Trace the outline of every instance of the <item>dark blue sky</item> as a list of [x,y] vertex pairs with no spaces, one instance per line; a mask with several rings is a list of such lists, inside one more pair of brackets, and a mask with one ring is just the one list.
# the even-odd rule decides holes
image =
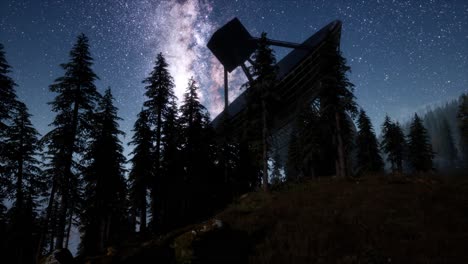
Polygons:
[[[156,54],[163,51],[171,65],[171,71],[176,80],[176,94],[180,96],[184,90],[189,77],[193,75],[201,84],[203,101],[214,117],[222,107],[222,72],[220,66],[205,47],[208,39],[217,28],[237,15],[253,36],[265,30],[271,38],[297,42],[301,42],[332,20],[337,19],[343,20],[342,51],[352,69],[349,77],[356,86],[357,101],[368,113],[375,125],[380,126],[386,113],[401,121],[406,120],[413,112],[421,110],[430,105],[442,103],[468,91],[468,1],[455,1],[285,1],[217,1],[176,0],[172,1],[149,1],[98,0],[80,1],[2,0],[0,4],[0,42],[4,44],[7,54],[7,59],[13,68],[12,76],[18,84],[17,91],[20,98],[25,101],[34,117],[33,122],[41,133],[45,133],[54,115],[47,104],[55,96],[47,90],[52,81],[63,74],[58,64],[68,62],[68,53],[78,34],[82,32],[88,35],[95,64],[93,68],[100,78],[97,84],[100,92],[109,86],[113,89],[122,119],[121,128],[128,134],[124,142],[128,141],[131,129],[144,100],[142,80],[149,74]],[[241,73],[235,73],[231,75],[233,89],[231,99],[240,92],[236,85],[242,82]],[[288,50],[279,49],[277,55],[279,60]]]

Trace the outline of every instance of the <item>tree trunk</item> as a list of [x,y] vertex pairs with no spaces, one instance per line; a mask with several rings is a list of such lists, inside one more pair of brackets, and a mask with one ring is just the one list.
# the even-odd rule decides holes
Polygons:
[[262,185],[263,189],[265,192],[269,192],[268,179],[268,155],[267,136],[268,132],[267,127],[266,108],[266,104],[264,99],[262,99],[262,133],[263,161],[263,166]]
[[337,172],[337,176],[341,177],[345,177],[347,176],[346,172],[345,155],[344,146],[342,137],[340,119],[339,113],[337,110],[335,113],[336,129],[337,145],[338,165]]
[[72,120],[72,124],[70,132],[68,136],[68,141],[65,146],[66,150],[65,155],[65,161],[64,172],[61,185],[62,192],[61,193],[62,197],[60,206],[60,210],[58,218],[58,226],[56,243],[55,247],[59,249],[63,248],[64,236],[65,234],[66,218],[69,205],[68,192],[71,188],[70,184],[70,180],[73,176],[71,170],[73,155],[73,151],[75,143],[78,124],[79,104],[77,100],[81,90],[79,84],[76,91],[75,97]]
[[65,248],[68,248],[70,235],[71,231],[73,216],[73,211],[71,211],[69,217],[68,222],[68,226],[66,236],[65,244]]
[[[152,220],[151,224],[154,233],[156,230],[157,222],[161,223],[161,215],[158,215],[158,211],[159,205],[161,201],[158,198],[158,178],[161,176],[159,172],[160,166],[160,151],[161,145],[162,113],[160,107],[159,107],[157,115],[156,139],[155,162],[155,175],[153,179],[152,190],[151,194],[152,196]],[[156,215],[159,218],[156,221]]]
[[[48,229],[49,220],[51,217],[53,207],[54,203],[56,188],[57,188],[57,184],[56,175],[53,175],[51,192],[49,198],[46,214],[44,221],[43,219],[42,230],[38,243],[37,247],[36,256],[36,261],[38,264],[42,254],[41,255],[42,250],[42,246],[44,242]],[[53,237],[52,233],[51,236]]]
[[104,239],[105,241],[105,236],[107,228],[105,219],[101,218],[100,221],[100,225],[98,239],[98,252],[103,252],[105,244]]
[[[147,216],[146,209],[146,203],[144,200],[143,203],[140,209],[141,210],[140,215],[140,234],[144,236],[146,232],[146,227],[147,225],[146,220]],[[145,199],[146,201],[146,197],[144,197]]]
[[[19,152],[20,154],[18,158],[17,182],[16,187],[16,201],[17,209],[19,209],[21,213],[22,212],[24,208],[23,207],[24,203],[23,190],[23,162],[24,164],[23,157],[23,135],[21,135],[20,138],[20,147]],[[23,134],[23,126],[20,133]]]

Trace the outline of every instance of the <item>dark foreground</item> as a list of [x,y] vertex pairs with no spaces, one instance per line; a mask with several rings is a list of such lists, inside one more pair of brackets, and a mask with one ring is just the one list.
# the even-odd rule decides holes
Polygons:
[[449,176],[434,176],[422,175],[403,178],[369,176],[356,181],[328,178],[281,186],[269,195],[262,193],[249,193],[207,222],[186,227],[159,238],[113,250],[106,256],[87,258],[88,263],[468,263],[468,175]]

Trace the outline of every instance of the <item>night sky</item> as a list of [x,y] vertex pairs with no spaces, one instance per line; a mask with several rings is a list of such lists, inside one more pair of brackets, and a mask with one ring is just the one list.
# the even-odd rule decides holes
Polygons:
[[[18,85],[17,92],[21,100],[25,101],[33,115],[33,122],[42,134],[46,133],[54,115],[47,104],[56,95],[48,91],[48,86],[64,73],[58,64],[68,62],[68,54],[79,33],[83,32],[89,37],[92,55],[95,63],[93,69],[101,79],[96,83],[101,93],[107,86],[112,88],[122,118],[121,127],[127,134],[123,142],[128,142],[134,122],[144,100],[144,86],[141,82],[150,72],[157,53],[162,52],[166,56],[176,83],[176,94],[180,99],[186,87],[189,77],[193,76],[200,82],[202,101],[210,111],[213,119],[222,108],[222,68],[206,47],[207,40],[216,29],[234,17],[238,17],[252,35],[259,36],[262,31],[267,32],[270,38],[295,42],[301,42],[334,19],[343,20],[341,48],[352,69],[350,79],[356,86],[355,94],[358,102],[370,115],[378,133],[386,113],[397,120],[404,121],[413,113],[432,105],[439,105],[468,91],[468,1],[390,1],[386,0],[366,1],[264,1],[204,0],[143,1],[95,0],[83,1],[0,0],[0,43],[4,44],[8,61],[13,68],[12,76]],[[231,74],[231,99],[240,92],[238,87],[244,80],[240,71]],[[278,60],[287,53],[288,49],[276,49]]]

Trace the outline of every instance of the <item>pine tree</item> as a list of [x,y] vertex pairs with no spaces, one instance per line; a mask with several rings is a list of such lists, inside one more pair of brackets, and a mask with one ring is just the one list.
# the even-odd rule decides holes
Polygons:
[[147,194],[150,187],[151,179],[153,168],[152,150],[153,134],[151,129],[148,115],[149,115],[148,111],[141,110],[135,123],[133,130],[134,134],[132,140],[129,144],[135,146],[131,154],[133,156],[130,160],[132,167],[129,175],[130,185],[130,196],[131,208],[134,213],[139,216],[140,220],[139,225],[140,232],[143,236],[146,232],[147,224],[146,222],[147,218]]
[[423,126],[422,121],[416,113],[410,127],[410,131],[408,137],[408,160],[413,169],[417,172],[424,171],[428,171],[433,169],[433,164],[432,160],[434,155],[427,132],[426,128]]
[[441,149],[439,154],[446,160],[448,164],[453,166],[458,160],[458,156],[451,130],[448,121],[444,118],[442,121],[441,126],[439,129],[440,133],[439,133],[441,140],[442,144],[441,145]]
[[[49,163],[48,169],[51,179],[51,188],[44,230],[48,230],[47,225],[53,211],[57,211],[57,225],[55,247],[60,248],[64,247],[65,230],[67,218],[75,214],[78,203],[75,199],[79,197],[79,178],[75,164],[74,156],[82,154],[92,126],[92,119],[95,108],[100,96],[93,82],[98,78],[91,68],[94,60],[90,57],[88,38],[82,33],[70,52],[70,62],[60,65],[65,71],[64,76],[57,78],[50,87],[50,91],[58,94],[53,101],[49,103],[52,107],[52,111],[58,113],[51,125],[55,128],[42,138],[46,144]],[[54,202],[59,197],[59,208],[53,208]]]
[[183,223],[183,202],[182,204],[184,193],[184,180],[183,178],[184,172],[182,164],[181,150],[182,138],[180,121],[178,115],[178,111],[177,104],[174,98],[169,104],[162,130],[164,137],[162,141],[163,152],[162,150],[161,166],[162,186],[165,186],[163,193],[160,194],[164,196],[162,208],[164,213],[163,229],[169,230]]
[[11,67],[8,63],[5,56],[4,46],[0,43],[0,139],[4,136],[4,132],[7,126],[4,122],[10,118],[11,118],[11,114],[17,101],[16,94],[14,88],[16,84],[13,79],[8,76],[10,72]]
[[122,237],[126,227],[126,215],[127,211],[126,192],[126,183],[124,177],[124,170],[123,165],[125,161],[123,154],[123,149],[119,136],[125,135],[119,128],[117,121],[122,119],[117,116],[117,109],[113,103],[113,97],[110,89],[107,89],[98,107],[98,111],[95,115],[95,123],[93,129],[93,136],[90,148],[85,158],[89,164],[85,171],[85,194],[84,210],[81,218],[82,222],[82,235],[81,250],[88,255],[92,255],[103,252],[105,248],[111,245],[116,245]]
[[158,215],[161,211],[163,202],[158,195],[163,192],[164,187],[160,185],[162,179],[161,174],[162,144],[163,136],[163,125],[166,119],[170,106],[170,102],[175,100],[173,79],[168,70],[168,65],[162,53],[159,53],[152,72],[149,74],[151,75],[142,82],[147,84],[145,95],[149,99],[143,103],[149,114],[149,118],[152,130],[155,130],[154,137],[155,135],[154,154],[154,171],[151,183],[151,214],[152,212],[151,224],[153,232],[157,231],[158,225],[161,226],[162,217]]
[[308,105],[301,110],[297,118],[297,121],[290,136],[288,152],[287,171],[287,177],[291,180],[296,180],[298,176],[309,177],[314,177],[320,170],[320,162],[322,151],[322,147],[321,143],[323,137],[321,129],[322,125],[322,121],[317,108]]
[[200,103],[198,95],[198,87],[195,80],[192,77],[189,81],[188,87],[183,100],[180,110],[181,117],[180,118],[180,124],[182,129],[183,139],[183,146],[188,157],[187,165],[191,168],[198,166],[194,160],[199,150],[203,147],[204,142],[200,141],[205,136],[204,132],[209,124],[209,114],[206,108]]
[[381,147],[383,152],[387,154],[387,160],[391,163],[391,167],[392,173],[397,173],[401,174],[403,171],[403,160],[405,159],[406,151],[407,146],[405,136],[403,132],[399,123],[393,123],[387,115],[384,122],[382,126],[382,138]]
[[[7,167],[6,169],[8,151],[6,150],[7,138],[8,134],[7,129],[11,122],[12,114],[13,109],[15,109],[18,102],[14,88],[16,84],[13,79],[8,76],[11,68],[6,59],[3,45],[0,43],[0,202],[5,198],[5,188],[11,183],[7,176]],[[0,221],[5,220],[0,218]]]
[[210,152],[210,144],[208,138],[208,133],[210,118],[207,109],[200,103],[198,95],[198,86],[192,77],[188,82],[188,87],[180,108],[180,121],[182,140],[182,165],[184,169],[185,179],[184,184],[187,194],[185,202],[190,205],[188,209],[188,213],[191,217],[196,218],[204,214],[207,206],[201,206],[206,198],[207,192],[208,177],[210,174],[211,165]]
[[460,97],[459,102],[459,106],[457,115],[458,125],[460,133],[460,145],[461,155],[464,162],[464,167],[468,167],[468,94],[464,94]]
[[346,59],[341,55],[341,51],[337,48],[338,44],[326,46],[325,55],[326,53],[326,65],[323,69],[323,77],[321,81],[321,87],[319,97],[320,103],[321,115],[324,120],[328,120],[328,125],[334,139],[336,163],[336,175],[345,177],[349,175],[348,159],[350,155],[350,151],[352,146],[353,134],[352,123],[349,116],[354,117],[358,112],[357,106],[354,95],[354,86],[349,80],[346,74],[350,71],[350,67],[346,63]]
[[19,263],[30,263],[34,262],[34,251],[35,249],[34,240],[38,238],[33,237],[34,228],[37,227],[36,222],[35,211],[37,207],[36,201],[44,194],[46,186],[45,180],[42,176],[40,163],[38,159],[39,150],[39,134],[36,129],[32,126],[27,108],[24,103],[17,102],[16,106],[12,111],[11,115],[12,119],[11,125],[7,129],[7,137],[6,150],[8,154],[7,160],[9,175],[13,182],[11,190],[8,191],[10,197],[13,201],[13,206],[9,211],[9,221],[10,225],[8,229],[9,248],[8,252],[13,259],[17,259]]
[[272,101],[276,99],[274,94],[271,92],[276,83],[278,70],[276,64],[274,52],[269,46],[267,40],[266,33],[263,32],[259,41],[258,46],[252,57],[254,62],[250,69],[254,80],[248,84],[248,111],[250,112],[249,129],[254,131],[261,127],[261,134],[253,132],[249,137],[253,144],[253,152],[261,158],[262,164],[262,187],[264,191],[269,192],[268,173],[268,155],[270,148],[268,140],[269,134],[269,124],[271,121],[269,115]]
[[359,129],[356,142],[357,144],[357,166],[359,171],[364,172],[378,172],[382,171],[384,165],[381,157],[379,152],[379,148],[375,133],[369,118],[363,109],[361,109],[358,117],[357,124]]

